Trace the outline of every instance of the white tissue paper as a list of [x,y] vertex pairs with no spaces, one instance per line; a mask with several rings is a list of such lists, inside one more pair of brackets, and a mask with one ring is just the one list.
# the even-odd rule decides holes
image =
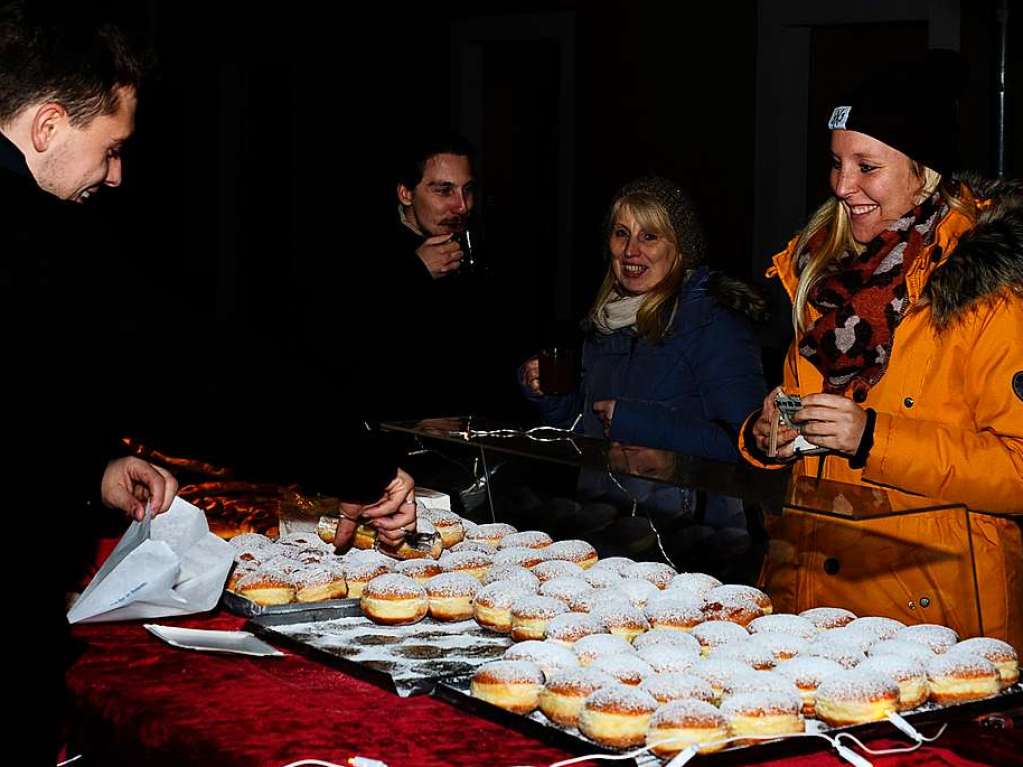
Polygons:
[[121,540],[67,615],[69,623],[113,621],[186,615],[211,610],[218,602],[232,564],[234,552],[230,544],[210,532],[203,511],[176,496],[167,512],[141,522],[132,522]]

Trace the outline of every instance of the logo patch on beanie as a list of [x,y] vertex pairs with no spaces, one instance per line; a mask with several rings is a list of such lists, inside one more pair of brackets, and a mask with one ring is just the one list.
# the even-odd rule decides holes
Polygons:
[[845,129],[848,118],[851,112],[851,106],[837,106],[834,109],[829,120],[828,125],[828,129]]
[[1023,371],[1019,371],[1013,376],[1012,383],[1013,390],[1016,396],[1023,402]]

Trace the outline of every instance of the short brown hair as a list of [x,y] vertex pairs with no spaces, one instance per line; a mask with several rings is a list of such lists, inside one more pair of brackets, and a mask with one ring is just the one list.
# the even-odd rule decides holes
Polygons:
[[65,108],[73,125],[81,127],[100,114],[112,114],[118,109],[118,90],[127,87],[137,91],[141,84],[144,66],[142,57],[130,44],[125,34],[113,24],[91,22],[63,7],[60,21],[50,16],[55,12],[31,10],[21,3],[11,3],[0,9],[0,124],[7,123],[29,105],[49,101],[59,103]]

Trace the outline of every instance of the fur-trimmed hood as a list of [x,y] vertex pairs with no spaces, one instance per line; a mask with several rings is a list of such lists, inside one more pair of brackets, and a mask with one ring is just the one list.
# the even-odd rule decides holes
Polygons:
[[769,314],[766,300],[756,289],[744,282],[732,278],[720,272],[712,272],[708,280],[708,290],[723,306],[747,316],[755,323],[765,322],[768,318]]
[[989,200],[990,204],[981,211],[975,226],[962,235],[946,261],[932,273],[922,295],[931,307],[934,324],[941,329],[953,324],[977,303],[1008,291],[1023,295],[1023,180],[991,180],[970,174],[961,174],[958,178],[967,184],[979,200]]

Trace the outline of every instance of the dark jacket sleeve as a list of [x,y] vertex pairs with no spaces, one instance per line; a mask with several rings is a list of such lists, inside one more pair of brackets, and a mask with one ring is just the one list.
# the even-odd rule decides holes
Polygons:
[[738,461],[737,436],[745,417],[760,405],[766,389],[758,346],[750,322],[744,315],[715,305],[706,323],[691,335],[683,351],[690,364],[689,368],[696,377],[704,412],[684,411],[661,403],[621,398],[616,403],[610,436],[613,440],[672,450],[724,461]]
[[584,386],[582,382],[576,392],[566,395],[537,395],[522,383],[524,366],[520,366],[516,374],[520,390],[524,396],[540,413],[545,423],[549,425],[561,428],[568,428],[580,413],[584,404]]

